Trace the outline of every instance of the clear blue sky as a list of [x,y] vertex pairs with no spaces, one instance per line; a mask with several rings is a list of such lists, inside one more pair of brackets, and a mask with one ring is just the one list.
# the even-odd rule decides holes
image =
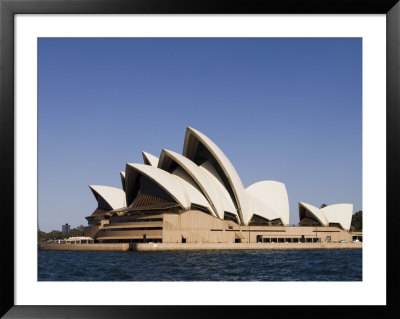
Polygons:
[[87,224],[85,218],[95,210],[97,203],[87,185],[94,184],[121,187],[119,172],[124,170],[127,162],[142,162],[142,149],[158,157],[163,147],[182,153],[186,125],[202,132],[214,141],[228,157],[238,172],[245,187],[262,180],[276,180],[285,183],[290,201],[290,224],[299,222],[297,203],[302,201],[315,205],[341,203],[354,203],[354,213],[362,208],[362,39],[156,39],[39,39],[38,75],[39,87],[38,121],[39,127],[39,226],[42,231],[61,230],[61,224],[68,223],[73,227]]

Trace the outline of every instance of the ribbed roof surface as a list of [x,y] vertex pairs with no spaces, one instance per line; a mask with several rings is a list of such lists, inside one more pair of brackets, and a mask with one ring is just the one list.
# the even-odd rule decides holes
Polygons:
[[[325,214],[322,213],[319,208],[310,204],[299,202],[299,214],[300,212],[300,206],[302,206],[313,216],[324,226],[326,226],[328,225],[328,221],[325,215]],[[300,220],[302,217],[303,216],[300,216]]]
[[174,198],[182,207],[184,209],[190,209],[190,201],[188,196],[183,186],[169,173],[156,167],[148,165],[131,163],[127,163],[126,170],[127,178],[126,182],[126,186],[127,192],[133,189],[137,189],[140,185],[139,186],[131,185],[131,183],[136,184],[140,183],[138,177],[143,174],[144,175],[157,184]]
[[161,197],[148,194],[139,194],[132,203],[129,208],[130,208],[129,211],[136,210],[145,210],[166,209],[171,208],[179,206],[177,203],[169,201],[169,200]]

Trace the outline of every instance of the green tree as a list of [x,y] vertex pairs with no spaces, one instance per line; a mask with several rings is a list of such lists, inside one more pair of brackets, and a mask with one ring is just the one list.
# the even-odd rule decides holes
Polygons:
[[84,236],[84,232],[80,230],[73,228],[75,229],[72,229],[68,235],[68,237],[80,237]]
[[53,240],[60,239],[61,239],[63,235],[62,235],[61,231],[54,230],[52,231],[47,234],[49,239]]
[[38,233],[38,242],[44,242],[48,240],[48,236],[47,233],[44,232],[39,230]]
[[355,231],[362,231],[362,210],[361,210],[352,215],[351,228]]

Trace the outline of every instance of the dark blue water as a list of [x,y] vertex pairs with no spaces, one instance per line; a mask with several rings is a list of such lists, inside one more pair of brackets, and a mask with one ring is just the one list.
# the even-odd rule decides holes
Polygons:
[[45,281],[362,281],[362,249],[353,250],[292,250],[272,251],[264,250],[256,251],[252,250],[226,251],[183,251],[161,252],[137,252],[133,251],[123,252],[71,251],[38,251],[38,281]]

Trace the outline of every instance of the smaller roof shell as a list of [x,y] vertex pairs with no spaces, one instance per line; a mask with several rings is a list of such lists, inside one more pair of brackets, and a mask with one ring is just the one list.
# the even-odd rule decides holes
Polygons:
[[274,211],[271,207],[267,206],[264,202],[257,197],[250,193],[248,193],[248,195],[253,205],[253,208],[254,212],[253,216],[256,215],[263,217],[271,221],[275,219],[280,218]]
[[342,227],[343,229],[348,230],[350,229],[352,217],[353,209],[353,204],[343,203],[339,204],[337,204],[326,206],[325,207],[320,209],[322,213],[326,216],[328,223],[339,223]]
[[125,207],[126,205],[125,196],[125,192],[121,189],[116,188],[114,187],[98,185],[89,185],[89,187],[92,191],[97,201],[99,196],[106,202],[109,204],[112,209],[116,209],[118,208]]
[[[317,207],[303,202],[299,202],[299,215],[300,213],[300,209],[301,205],[303,207],[312,215],[324,226],[328,226],[329,223],[324,213]],[[299,216],[301,221],[302,217],[302,216]]]
[[255,183],[250,186],[246,188],[246,192],[252,200],[254,207],[254,214],[256,214],[271,220],[278,218],[280,218],[284,225],[289,225],[289,203],[288,196],[285,185],[282,182],[270,181],[262,181]]
[[126,182],[127,202],[129,206],[135,197],[139,189],[139,179],[140,175],[144,175],[156,183],[163,189],[184,209],[190,209],[190,202],[189,197],[181,183],[173,176],[169,173],[156,167],[148,165],[142,164],[131,163],[127,163],[126,168]]
[[155,156],[147,152],[143,151],[142,150],[143,161],[144,159],[144,164],[149,165],[156,167],[158,166],[159,159]]

